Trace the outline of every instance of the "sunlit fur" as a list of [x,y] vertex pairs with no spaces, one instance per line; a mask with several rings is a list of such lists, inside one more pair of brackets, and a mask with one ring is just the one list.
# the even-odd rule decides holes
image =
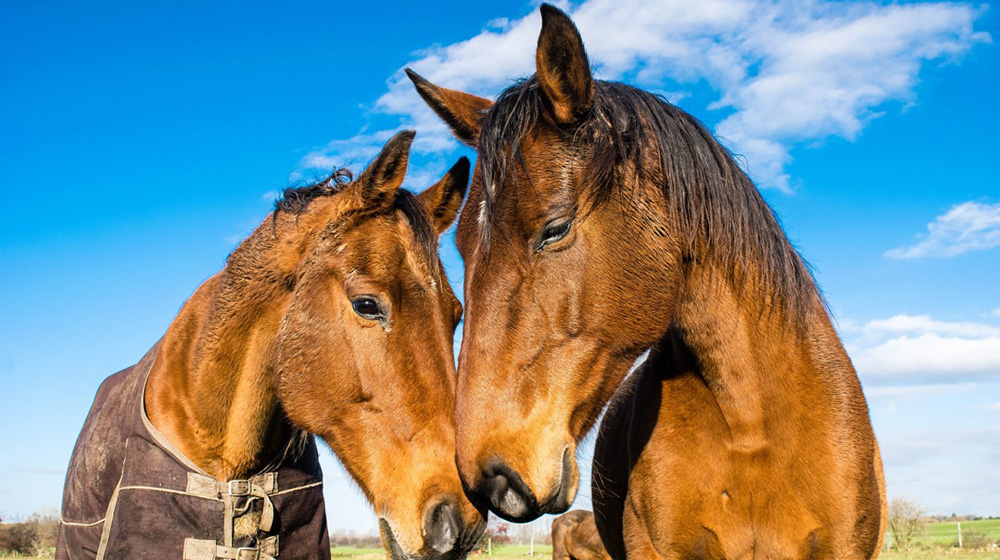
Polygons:
[[[477,104],[448,104],[457,93],[414,80],[422,97],[444,99],[433,107],[449,123],[477,123],[479,157],[466,210],[460,218],[456,239],[466,263],[464,336],[459,363],[456,416],[459,471],[468,487],[488,499],[491,475],[501,463],[530,495],[516,508],[494,498],[490,509],[519,520],[566,509],[576,492],[577,472],[565,473],[560,461],[590,429],[636,359],[648,348],[652,354],[633,382],[642,387],[617,397],[598,438],[593,488],[598,527],[615,558],[870,558],[877,556],[886,517],[882,467],[860,383],[808,271],[758,192],[729,154],[694,118],[655,95],[623,85],[593,80],[578,32],[565,13],[544,4],[535,76],[508,89],[490,108],[458,117],[449,114]],[[568,236],[539,249],[546,225],[573,219]]]
[[[249,476],[265,466],[299,430],[315,433],[328,443],[392,533],[387,544],[408,555],[434,556],[422,536],[434,505],[449,501],[461,514],[455,557],[469,548],[481,532],[484,519],[464,496],[453,460],[455,450],[453,416],[455,375],[452,336],[462,313],[436,253],[438,236],[456,217],[467,184],[468,161],[461,161],[437,184],[418,196],[401,189],[412,133],[400,133],[356,181],[342,171],[321,184],[287,191],[275,211],[231,254],[224,269],[204,283],[187,302],[169,328],[150,376],[145,399],[151,422],[185,455],[220,480]],[[385,321],[362,318],[352,309],[352,298],[366,294],[378,298],[389,312]]]
[[593,512],[582,510],[574,510],[561,515],[552,522],[551,536],[553,551],[552,560],[610,560],[597,529]]

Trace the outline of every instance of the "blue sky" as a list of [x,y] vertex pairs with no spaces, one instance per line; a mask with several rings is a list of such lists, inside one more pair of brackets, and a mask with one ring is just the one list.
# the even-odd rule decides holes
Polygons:
[[[59,503],[66,461],[97,386],[105,376],[133,363],[161,336],[184,300],[267,213],[279,189],[312,177],[331,165],[363,166],[392,131],[405,126],[419,130],[407,186],[420,191],[468,149],[459,148],[413,93],[400,70],[408,65],[439,84],[494,96],[510,79],[531,74],[539,22],[535,4],[523,2],[412,2],[283,4],[44,2],[11,4],[0,21],[0,186],[8,210],[0,224],[0,474],[0,517],[22,516]],[[934,513],[1000,514],[1000,327],[1000,107],[1000,16],[995,6],[954,2],[860,2],[716,0],[702,2],[585,0],[566,5],[580,27],[599,78],[623,80],[663,94],[708,124],[742,160],[803,254],[813,264],[866,389],[885,459],[890,494],[912,497]],[[326,459],[331,527],[374,531],[374,517],[334,462]],[[460,291],[461,267],[449,233],[441,246],[452,282]]]

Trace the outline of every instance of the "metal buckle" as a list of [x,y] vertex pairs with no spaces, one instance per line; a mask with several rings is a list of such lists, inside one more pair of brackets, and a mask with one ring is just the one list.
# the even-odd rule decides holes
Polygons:
[[251,482],[248,480],[230,480],[228,483],[228,494],[235,496],[248,496],[251,492]]
[[241,547],[237,549],[236,556],[237,560],[260,560],[260,549],[253,547]]

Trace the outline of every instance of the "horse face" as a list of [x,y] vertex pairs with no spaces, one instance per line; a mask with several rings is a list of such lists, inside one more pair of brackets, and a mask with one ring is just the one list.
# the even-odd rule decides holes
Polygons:
[[335,196],[316,200],[298,222],[312,237],[291,243],[288,253],[302,255],[290,303],[282,320],[277,349],[279,396],[291,422],[323,437],[376,509],[386,548],[394,558],[462,558],[485,527],[482,515],[465,497],[453,460],[455,447],[453,416],[455,375],[452,337],[462,312],[436,255],[438,235],[456,216],[468,177],[468,162],[460,163],[439,183],[418,197],[398,189],[406,166],[409,139],[402,148],[390,144],[360,179]]
[[[625,184],[607,190],[609,199],[597,200],[595,182],[610,179],[594,173],[590,130],[574,127],[592,108],[594,87],[581,39],[570,19],[553,7],[542,6],[543,26],[537,54],[537,77],[505,95],[487,111],[469,109],[489,102],[468,102],[467,95],[437,87],[412,74],[419,92],[453,129],[458,137],[480,149],[470,199],[458,225],[457,240],[466,264],[464,337],[459,361],[456,417],[459,469],[465,484],[503,518],[524,522],[544,513],[564,512],[573,501],[578,485],[575,446],[590,428],[636,358],[665,332],[680,280],[678,257],[663,240],[672,236],[661,201],[639,197]],[[504,127],[522,126],[509,135]]]
[[[570,507],[577,489],[576,444],[588,431],[636,358],[667,329],[661,311],[672,307],[680,276],[667,265],[671,257],[648,238],[655,234],[640,217],[642,213],[617,199],[596,204],[585,195],[588,178],[571,148],[555,134],[542,132],[524,142],[524,169],[511,166],[487,217],[481,219],[468,210],[461,220],[459,242],[466,265],[466,320],[459,363],[456,417],[459,468],[467,485],[488,500],[495,513],[518,522],[546,513],[558,513]],[[485,195],[481,177],[475,177],[474,198]]]

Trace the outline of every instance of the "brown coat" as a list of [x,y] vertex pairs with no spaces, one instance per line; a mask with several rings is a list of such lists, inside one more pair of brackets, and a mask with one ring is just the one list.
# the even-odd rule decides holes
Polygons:
[[573,510],[560,516],[553,522],[552,527],[553,560],[611,560],[604,546],[598,533],[593,512],[582,510]]

